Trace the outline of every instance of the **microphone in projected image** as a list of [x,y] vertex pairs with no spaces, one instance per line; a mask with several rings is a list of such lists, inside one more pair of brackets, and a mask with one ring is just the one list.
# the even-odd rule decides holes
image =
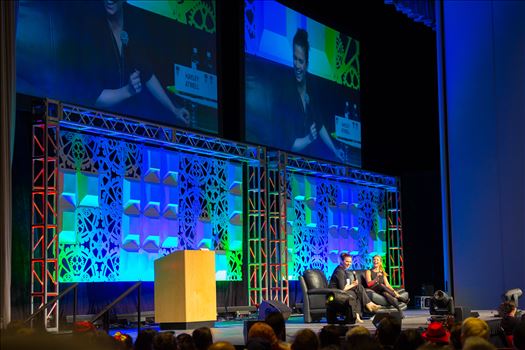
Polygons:
[[347,119],[350,119],[350,110],[349,103],[347,100],[345,103],[344,113],[344,117]]
[[129,36],[127,32],[123,30],[120,33],[120,39],[123,46],[124,47],[128,45],[129,40]]

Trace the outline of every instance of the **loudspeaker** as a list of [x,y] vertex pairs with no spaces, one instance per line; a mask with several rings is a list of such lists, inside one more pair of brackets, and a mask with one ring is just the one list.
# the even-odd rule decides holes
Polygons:
[[470,308],[463,306],[456,306],[454,309],[454,321],[457,322],[463,322],[466,318],[471,317],[476,317],[478,316],[472,316]]
[[372,320],[372,322],[376,328],[377,328],[382,319],[387,317],[389,316],[394,317],[399,324],[401,324],[402,320],[401,313],[398,311],[393,311],[389,312],[382,312],[376,313]]
[[283,303],[278,301],[269,300],[265,300],[260,303],[258,314],[258,320],[265,320],[267,315],[274,312],[278,312],[282,314],[284,319],[287,320],[292,312],[291,308]]

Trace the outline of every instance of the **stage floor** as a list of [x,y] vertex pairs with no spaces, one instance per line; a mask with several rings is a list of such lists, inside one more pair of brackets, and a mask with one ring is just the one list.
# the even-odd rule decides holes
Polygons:
[[[236,320],[215,322],[212,332],[214,341],[227,341],[237,346],[244,345],[243,331],[244,329],[244,322],[254,318],[247,318],[243,320]],[[327,325],[326,320],[319,323],[304,323],[303,314],[291,315],[286,322],[286,327],[287,341],[292,342],[297,332],[303,329],[308,328],[317,333],[322,328]],[[405,310],[405,317],[402,321],[402,329],[409,329],[426,328],[429,322],[430,315],[428,310]],[[496,310],[473,310],[479,313],[479,317],[487,322],[498,319],[495,315],[497,314]],[[137,328],[111,329],[110,334],[120,331],[128,334],[136,340],[137,332]],[[376,331],[371,318],[364,321],[361,325],[372,332]],[[175,330],[175,334],[186,333],[192,334],[193,329]],[[160,331],[157,325],[143,327],[143,329],[150,328]],[[352,325],[347,326],[352,327]]]

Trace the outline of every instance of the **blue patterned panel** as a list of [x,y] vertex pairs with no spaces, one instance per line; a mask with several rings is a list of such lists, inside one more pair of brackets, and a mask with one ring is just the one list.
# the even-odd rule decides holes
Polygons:
[[[324,178],[315,178],[295,173],[287,173],[288,216],[287,220],[290,228],[288,235],[292,235],[293,239],[289,238],[287,242],[293,242],[292,249],[288,251],[289,261],[289,279],[295,279],[307,269],[314,268],[323,270],[328,277],[339,263],[339,255],[344,252],[350,254],[353,258],[353,269],[365,269],[371,266],[372,256],[376,254],[384,256],[386,251],[385,232],[385,195],[384,190],[377,189],[351,184],[335,182]],[[308,221],[307,212],[313,208],[312,219]]]
[[206,248],[217,251],[221,262],[224,256],[225,265],[219,267],[223,272],[217,274],[218,279],[241,280],[243,230],[242,221],[242,166],[227,161],[164,150],[100,136],[92,136],[69,132],[62,132],[60,141],[59,166],[60,170],[59,245],[59,278],[61,282],[130,281],[153,281],[153,261],[176,250]]

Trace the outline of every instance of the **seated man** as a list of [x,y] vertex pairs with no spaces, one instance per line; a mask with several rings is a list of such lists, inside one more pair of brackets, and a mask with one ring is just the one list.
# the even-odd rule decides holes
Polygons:
[[364,307],[371,312],[374,312],[378,310],[379,306],[372,302],[370,300],[363,286],[359,282],[355,273],[350,273],[349,269],[352,263],[352,257],[348,254],[344,253],[340,255],[341,263],[337,266],[332,275],[328,287],[340,289],[349,295],[348,303],[352,310],[352,315],[355,320],[360,323],[363,322],[361,318],[362,308]]
[[506,301],[499,305],[498,310],[499,314],[502,319],[500,325],[505,335],[511,335],[515,327],[519,322],[519,319],[515,318],[517,310],[515,303],[512,301]]

